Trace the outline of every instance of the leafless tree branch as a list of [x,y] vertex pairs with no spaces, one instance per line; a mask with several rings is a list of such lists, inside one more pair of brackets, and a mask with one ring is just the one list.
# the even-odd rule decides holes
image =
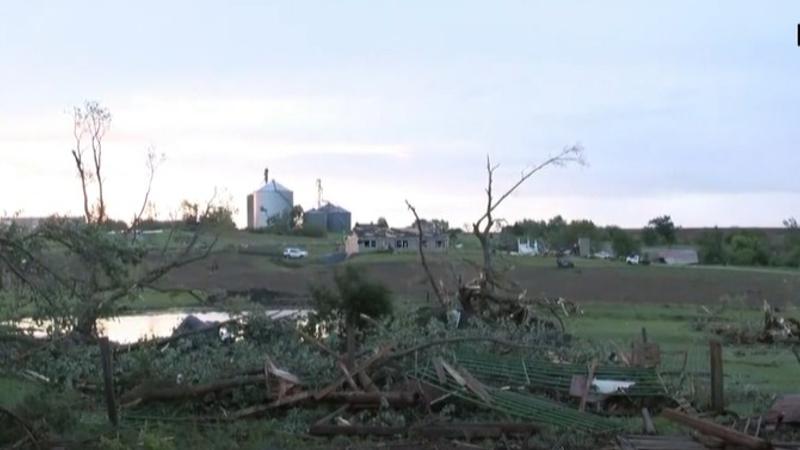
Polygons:
[[405,203],[414,216],[419,236],[418,237],[418,247],[422,266],[423,266],[430,284],[441,306],[447,306],[449,302],[447,300],[440,287],[437,283],[433,275],[429,266],[428,266],[423,247],[423,231],[421,221],[414,206],[413,207],[407,199]]

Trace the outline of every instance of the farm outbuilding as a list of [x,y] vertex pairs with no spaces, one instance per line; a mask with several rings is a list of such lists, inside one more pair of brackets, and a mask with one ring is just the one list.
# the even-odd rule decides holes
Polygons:
[[326,204],[317,208],[305,212],[303,219],[304,227],[311,227],[325,230],[332,233],[348,233],[351,229],[351,213],[342,207],[327,202]]
[[642,254],[646,255],[650,261],[663,263],[669,265],[690,265],[699,263],[699,259],[697,249],[690,247],[652,247],[648,248],[642,249]]
[[268,170],[264,170],[264,185],[247,197],[247,206],[248,228],[253,229],[263,228],[269,225],[272,219],[290,214],[294,205],[293,202],[293,192],[281,184],[274,180],[270,180]]

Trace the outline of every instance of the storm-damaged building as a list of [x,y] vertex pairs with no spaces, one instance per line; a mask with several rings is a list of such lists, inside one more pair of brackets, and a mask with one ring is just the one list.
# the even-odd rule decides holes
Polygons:
[[[420,241],[418,228],[416,224],[403,228],[396,228],[380,226],[375,224],[361,224],[357,223],[352,232],[345,240],[345,249],[348,254],[383,251],[392,252],[418,251]],[[442,252],[447,250],[449,246],[449,236],[446,230],[442,229],[431,222],[422,220],[422,247],[428,251]]]

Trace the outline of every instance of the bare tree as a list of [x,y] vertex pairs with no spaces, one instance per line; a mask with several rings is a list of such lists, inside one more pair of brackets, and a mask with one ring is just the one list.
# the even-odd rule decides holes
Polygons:
[[423,246],[423,238],[424,240],[422,223],[415,209],[407,199],[405,203],[414,216],[416,225],[418,232],[418,247],[421,263],[426,273],[426,275],[440,305],[445,307],[450,303],[445,294],[442,286],[438,283],[433,275],[431,270],[427,263]]
[[[107,215],[104,191],[104,180],[102,175],[103,163],[103,140],[111,122],[111,113],[96,101],[87,101],[82,108],[76,106],[73,111],[73,134],[76,146],[71,151],[81,183],[83,198],[84,213],[87,223],[102,223],[107,219]],[[96,183],[97,191],[96,198],[92,199],[90,193],[91,183]],[[91,167],[86,164],[87,150],[91,152]],[[85,142],[88,137],[88,150]]]
[[482,290],[493,290],[496,286],[496,273],[493,267],[491,243],[490,242],[492,230],[496,223],[493,213],[503,202],[525,182],[535,174],[549,166],[563,166],[570,163],[585,165],[585,160],[583,154],[583,149],[579,144],[564,148],[555,155],[548,158],[542,162],[523,171],[518,180],[496,199],[493,194],[494,182],[494,174],[499,165],[492,165],[490,158],[487,154],[486,163],[487,176],[488,178],[486,192],[487,197],[485,212],[472,225],[472,231],[481,244],[483,259],[483,265],[481,269],[481,284]]
[[[103,192],[103,140],[112,115],[96,102],[87,102],[84,108],[75,108],[73,127],[76,148],[71,151],[81,183],[84,205],[85,223],[58,217],[50,218],[31,231],[0,224],[0,272],[10,273],[14,280],[15,297],[29,306],[24,312],[35,320],[51,323],[51,331],[64,330],[89,339],[95,334],[97,318],[118,314],[120,299],[136,299],[144,289],[160,289],[157,283],[172,270],[206,258],[214,248],[218,235],[209,240],[204,238],[197,227],[179,246],[171,246],[175,230],[171,231],[159,253],[154,247],[109,232],[104,225],[107,221],[107,202]],[[143,203],[127,232],[135,230],[149,204],[153,180],[161,160],[151,148],[147,155],[148,176]],[[218,213],[219,207],[212,205],[212,198],[202,216]]]
[[[486,192],[487,197],[485,212],[471,225],[473,233],[480,242],[482,251],[482,265],[476,265],[480,275],[477,284],[477,289],[473,288],[474,284],[463,285],[460,276],[453,275],[458,283],[458,299],[467,314],[472,314],[477,309],[485,309],[489,303],[504,304],[499,309],[505,312],[520,312],[519,303],[527,294],[513,283],[504,283],[518,291],[510,296],[495,295],[494,291],[498,286],[498,274],[493,264],[491,241],[492,230],[500,221],[494,214],[498,207],[527,180],[548,166],[562,166],[570,163],[585,164],[582,147],[578,145],[563,148],[558,154],[548,158],[542,162],[523,171],[518,180],[498,197],[494,196],[494,174],[499,165],[492,165],[489,155],[485,161],[488,178]],[[422,244],[423,232],[420,219],[415,208],[407,199],[405,203],[414,216],[419,235],[419,252],[422,265],[432,289],[442,306],[448,306],[449,302],[442,282],[437,282],[428,264]],[[479,304],[476,309],[472,300],[477,300]],[[537,302],[549,306],[548,302]]]
[[146,156],[146,161],[147,179],[146,188],[141,207],[139,211],[134,217],[131,223],[130,231],[132,231],[133,240],[136,239],[138,228],[140,227],[143,215],[148,208],[153,206],[150,202],[150,197],[153,183],[157,169],[165,159],[164,153],[158,155],[153,147],[149,147]]

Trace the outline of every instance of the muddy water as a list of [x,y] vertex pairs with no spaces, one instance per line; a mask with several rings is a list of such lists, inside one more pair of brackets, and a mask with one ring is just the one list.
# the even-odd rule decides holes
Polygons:
[[[98,320],[98,333],[102,336],[106,336],[112,341],[123,344],[135,342],[142,339],[148,338],[169,336],[185,317],[191,314],[204,321],[225,321],[231,317],[228,313],[216,311],[176,310],[178,311],[157,312],[118,316],[118,317]],[[280,318],[295,316],[301,317],[306,314],[307,310],[292,309],[266,310],[267,317]],[[32,325],[29,321],[23,320],[17,324],[27,328]],[[45,334],[42,332],[33,334]]]

